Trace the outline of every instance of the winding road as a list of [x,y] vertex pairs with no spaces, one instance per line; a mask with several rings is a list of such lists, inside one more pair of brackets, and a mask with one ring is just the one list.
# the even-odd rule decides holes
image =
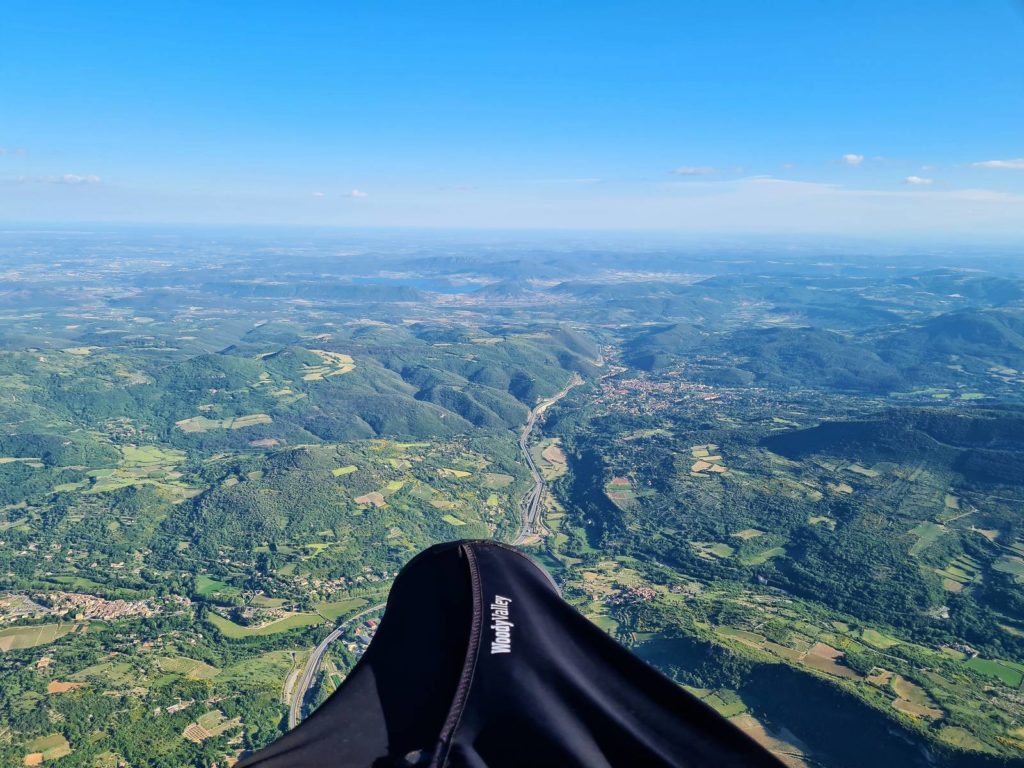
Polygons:
[[[519,446],[535,484],[520,501],[520,527],[513,544],[522,544],[535,535],[539,521],[539,512],[545,489],[545,481],[529,450],[529,440],[538,420],[549,407],[567,395],[571,389],[583,383],[583,379],[578,374],[574,374],[569,383],[557,394],[538,403],[530,412],[529,417],[520,435]],[[350,625],[368,615],[385,608],[384,602],[365,609],[342,622],[314,649],[298,681],[290,702],[288,725],[289,730],[300,724],[303,704],[324,656],[330,644],[339,639]]]

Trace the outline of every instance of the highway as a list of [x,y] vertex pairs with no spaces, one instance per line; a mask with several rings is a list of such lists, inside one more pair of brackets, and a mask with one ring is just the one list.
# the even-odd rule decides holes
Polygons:
[[[570,390],[584,381],[575,373],[569,383],[557,394],[540,402],[531,411],[519,439],[519,446],[535,484],[520,501],[520,527],[513,544],[522,544],[535,534],[539,523],[539,512],[545,489],[545,481],[529,450],[529,440],[539,418],[552,405],[567,395]],[[336,627],[314,650],[308,660],[291,698],[288,722],[289,729],[295,728],[301,720],[302,707],[309,689],[316,675],[323,657],[329,646],[343,635],[348,626],[368,615],[384,608],[386,604],[382,603],[370,607],[350,617]]]
[[331,643],[340,638],[348,626],[371,613],[378,612],[384,608],[386,604],[382,603],[370,607],[350,617],[340,624],[315,648],[308,661],[292,697],[289,711],[288,726],[289,730],[296,727],[300,723],[302,706],[308,691],[318,670],[324,654]]
[[584,382],[578,374],[574,374],[572,379],[559,393],[542,401],[532,410],[519,438],[519,446],[534,481],[534,486],[522,499],[520,505],[520,529],[512,543],[519,545],[523,544],[536,533],[540,508],[545,488],[545,481],[529,450],[529,439],[538,419],[545,410],[568,394],[572,388]]

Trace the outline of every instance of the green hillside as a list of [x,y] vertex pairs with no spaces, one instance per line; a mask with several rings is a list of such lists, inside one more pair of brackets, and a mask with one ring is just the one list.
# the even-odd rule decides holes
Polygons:
[[[526,446],[547,484],[537,529],[524,546],[552,572],[572,605],[737,724],[814,765],[989,766],[1024,756],[1020,683],[1024,660],[1024,462],[1024,282],[994,254],[990,273],[963,270],[954,257],[930,257],[928,269],[866,257],[771,256],[704,250],[443,246],[391,248],[369,241],[268,239],[262,248],[228,237],[172,245],[135,234],[116,239],[69,233],[17,240],[0,298],[0,668],[0,765],[19,765],[38,752],[55,766],[221,765],[280,736],[297,670],[334,625],[384,600],[395,574],[415,553],[435,542],[468,537],[514,540],[520,532],[520,504],[533,485],[518,439],[533,407],[575,384],[539,418]],[[327,697],[360,656],[353,635],[332,644],[302,710],[307,714]]]

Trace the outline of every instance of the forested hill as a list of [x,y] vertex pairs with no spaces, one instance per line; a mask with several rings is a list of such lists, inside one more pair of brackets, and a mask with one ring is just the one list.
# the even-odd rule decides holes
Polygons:
[[968,309],[941,314],[914,325],[898,323],[881,330],[855,332],[808,326],[782,326],[738,329],[732,332],[718,332],[684,323],[648,328],[626,342],[627,362],[644,370],[663,370],[686,358],[691,364],[693,377],[720,385],[809,386],[883,394],[914,387],[959,385],[1000,365],[1011,370],[1024,369],[1024,314],[1019,310]]
[[883,259],[654,246],[419,243],[385,244],[381,239],[153,238],[139,233],[0,235],[8,260],[0,287],[0,737],[0,766],[42,762],[55,768],[219,766],[281,735],[307,655],[337,626],[369,609],[331,645],[299,709],[306,715],[330,694],[358,659],[397,570],[424,546],[456,538],[518,538],[522,501],[536,485],[518,443],[531,408],[579,380],[536,424],[525,445],[546,486],[535,531],[524,540],[580,611],[749,732],[801,765],[980,766],[1024,755],[1024,600],[1022,429],[1024,282],[1014,275],[965,269],[952,257]]
[[867,420],[824,423],[816,427],[772,436],[764,441],[764,446],[776,453],[795,459],[805,459],[813,455],[838,456],[871,462],[895,461],[901,463],[926,462],[945,467],[959,474],[961,484],[1024,486],[1024,414],[1020,410],[976,412],[960,414],[941,411],[896,409]]

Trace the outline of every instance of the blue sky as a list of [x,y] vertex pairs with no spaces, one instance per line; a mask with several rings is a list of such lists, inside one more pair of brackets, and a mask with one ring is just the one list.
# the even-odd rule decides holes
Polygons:
[[856,3],[791,0],[654,1],[362,2],[28,2],[8,0],[0,20],[0,220],[8,222],[161,222],[595,229],[755,233],[1024,235],[1024,4],[1010,0],[860,0]]

